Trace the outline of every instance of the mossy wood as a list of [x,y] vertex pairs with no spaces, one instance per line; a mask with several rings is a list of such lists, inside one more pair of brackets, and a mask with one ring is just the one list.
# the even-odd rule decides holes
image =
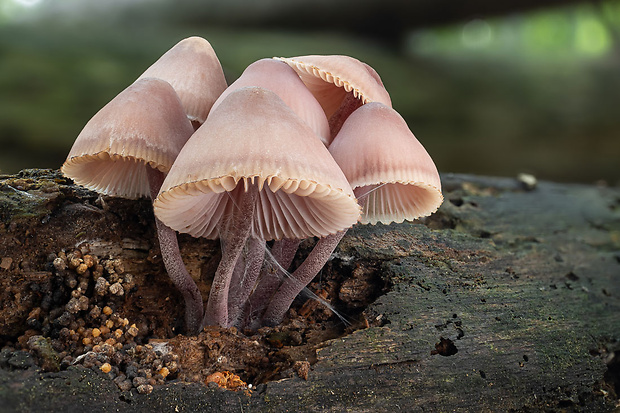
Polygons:
[[[122,392],[106,375],[76,365],[57,372],[45,372],[24,352],[5,352],[0,360],[0,411],[275,411],[412,411],[544,411],[561,408],[567,411],[611,411],[617,406],[620,376],[620,189],[541,182],[530,191],[514,179],[443,175],[445,203],[436,214],[422,222],[354,227],[343,239],[326,271],[344,270],[352,276],[340,286],[340,295],[350,300],[377,297],[364,311],[369,327],[320,344],[306,380],[296,376],[259,385],[250,392],[235,392],[178,380],[155,387],[150,395]],[[0,343],[13,345],[28,327],[26,321],[43,293],[34,287],[53,274],[45,265],[49,255],[86,241],[101,254],[120,256],[137,280],[131,308],[148,313],[152,320],[163,319],[159,332],[171,334],[183,310],[161,271],[148,278],[140,267],[163,270],[153,255],[154,229],[149,201],[128,201],[105,198],[74,186],[54,170],[28,170],[14,176],[0,176]],[[190,272],[198,272],[217,256],[218,242],[180,238]],[[384,293],[355,290],[355,285],[369,285],[364,279],[379,280],[371,285],[386,285]],[[151,302],[163,302],[161,308],[148,307]]]

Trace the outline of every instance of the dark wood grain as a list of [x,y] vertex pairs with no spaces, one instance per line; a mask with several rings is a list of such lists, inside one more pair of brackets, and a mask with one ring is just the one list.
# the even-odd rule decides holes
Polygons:
[[[516,179],[467,176],[443,175],[445,202],[437,214],[420,222],[354,227],[342,241],[329,265],[377,277],[389,288],[364,310],[370,327],[327,342],[318,351],[307,380],[295,377],[260,385],[250,395],[175,381],[155,388],[151,395],[122,395],[110,381],[89,370],[74,368],[56,373],[44,373],[25,360],[20,368],[0,359],[0,411],[175,411],[302,411],[339,412],[506,411],[527,412],[550,411],[611,412],[618,404],[620,333],[620,189],[614,188],[541,182],[532,190],[525,190]],[[26,175],[31,181],[57,182],[57,196],[34,200],[13,190],[16,177],[2,177],[0,212],[3,220],[1,256],[24,261],[17,249],[34,241],[6,241],[29,232],[34,235],[45,225],[59,225],[54,220],[70,207],[74,222],[83,214],[119,214],[110,210],[98,212],[76,207],[94,196],[69,185],[53,172]],[[9,299],[5,295],[1,313],[7,321],[2,326],[4,337],[17,332],[20,313],[9,313]],[[132,229],[135,243],[148,243],[153,234],[146,224]],[[63,236],[59,232],[56,240],[35,238],[44,257]],[[131,222],[139,223],[150,213],[146,206],[133,206]],[[17,274],[0,268],[0,278],[5,281]],[[91,231],[105,233],[104,226],[93,226]],[[30,186],[18,190],[37,195]],[[136,249],[118,250],[122,253],[136,254]]]

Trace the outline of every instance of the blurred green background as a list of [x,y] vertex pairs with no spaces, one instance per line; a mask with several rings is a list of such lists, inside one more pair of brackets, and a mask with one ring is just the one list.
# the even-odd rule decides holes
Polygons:
[[[454,2],[404,1],[390,0],[326,1],[278,0],[247,2],[240,0],[132,0],[0,0],[0,173],[14,173],[24,168],[59,168],[77,135],[92,115],[139,76],[157,58],[185,36],[198,35],[212,42],[230,83],[252,62],[263,57],[315,54],[346,54],[367,62],[379,72],[398,110],[434,159],[440,171],[509,176],[528,171],[541,179],[569,182],[620,184],[620,1],[584,2],[519,2],[471,1],[454,7]],[[529,3],[547,4],[533,9]],[[354,10],[348,17],[343,11]]]

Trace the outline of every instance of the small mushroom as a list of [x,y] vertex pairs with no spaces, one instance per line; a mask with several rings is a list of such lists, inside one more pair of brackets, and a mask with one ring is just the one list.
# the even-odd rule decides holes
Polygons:
[[[443,201],[439,174],[431,158],[410,130],[402,117],[393,109],[381,103],[376,102],[363,105],[348,117],[329,149],[350,183],[363,209],[361,223],[387,223],[413,219],[432,214]],[[342,231],[320,239],[307,258],[280,287],[273,296],[263,318],[264,325],[275,325],[280,323],[293,300],[323,267],[346,232]]]
[[346,118],[356,109],[366,103],[376,101],[391,107],[391,99],[378,74],[371,66],[352,57],[339,55],[311,55],[286,58],[274,58],[286,63],[294,69],[308,88],[317,99],[323,108],[328,118],[332,137],[336,135]]
[[[144,196],[155,197],[164,178],[184,144],[192,133],[193,129],[172,86],[163,80],[152,78],[145,78],[137,81],[124,90],[92,117],[78,136],[61,170],[67,177],[71,178],[78,184],[102,194],[133,199]],[[170,278],[183,295],[186,306],[186,326],[189,332],[197,332],[203,313],[202,297],[195,283],[185,268],[180,253],[175,232],[156,219],[159,242],[163,260]]]
[[366,224],[401,222],[427,216],[436,211],[443,201],[440,178],[434,162],[420,142],[416,139],[403,118],[395,110],[380,103],[376,102],[364,105],[354,112],[347,120],[337,138],[330,147],[330,152],[345,174],[363,208],[361,223]]
[[210,43],[204,38],[193,36],[180,41],[165,53],[142,74],[139,79],[150,77],[159,78],[169,82],[177,93],[183,105],[184,110],[196,129],[204,122],[213,104],[219,96],[226,88],[226,80],[220,63]]
[[227,326],[231,323],[228,316],[228,300],[231,277],[247,238],[251,236],[262,241],[285,238],[303,238],[311,236],[328,236],[352,225],[359,219],[359,208],[346,178],[325,147],[310,128],[275,93],[259,87],[246,87],[234,91],[213,110],[206,121],[188,141],[168,175],[154,204],[155,214],[165,223],[176,230],[198,236],[223,239],[222,258],[215,275],[207,305],[204,324]]

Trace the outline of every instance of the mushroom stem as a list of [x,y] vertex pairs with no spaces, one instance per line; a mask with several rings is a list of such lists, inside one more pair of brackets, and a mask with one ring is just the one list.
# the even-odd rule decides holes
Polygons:
[[355,110],[363,105],[363,101],[359,98],[354,96],[353,93],[348,93],[341,104],[339,108],[329,119],[329,125],[332,141],[340,130],[342,126],[346,120]]
[[332,253],[340,241],[347,232],[344,230],[320,239],[311,252],[301,265],[285,280],[273,296],[263,317],[263,325],[274,326],[280,323],[295,298],[312,280],[324,266],[329,259]]
[[[328,261],[331,255],[348,230],[344,230],[320,239],[311,252],[301,265],[285,280],[273,296],[264,314],[262,321],[262,325],[274,326],[280,323],[297,295],[308,285]],[[368,195],[372,190],[372,188],[369,192],[368,188],[355,188],[354,193],[360,206],[363,208],[367,201]]]
[[250,237],[247,242],[247,254],[238,260],[237,264],[233,273],[229,294],[228,309],[228,313],[229,325],[240,327],[242,323],[244,306],[253,289],[260,274],[263,263],[265,251],[265,241],[255,237]]
[[284,269],[288,270],[290,267],[300,244],[301,240],[297,239],[291,239],[286,238],[274,242],[272,249],[272,253],[273,257]]
[[[162,259],[168,275],[176,287],[181,293],[185,302],[185,320],[187,332],[191,334],[196,334],[200,331],[200,326],[203,316],[203,303],[201,294],[195,282],[185,267],[179,248],[176,232],[164,224],[157,218],[155,218],[158,238]],[[152,199],[155,199],[158,193],[165,176],[159,170],[146,166],[150,190]]]
[[282,278],[279,273],[280,271],[278,267],[270,263],[266,263],[262,270],[256,287],[249,297],[244,307],[243,319],[246,327],[253,330],[260,327],[260,320],[264,311],[268,304],[270,299],[281,284]]
[[291,265],[301,241],[298,239],[290,239],[286,238],[274,242],[269,258],[263,267],[256,287],[245,304],[243,319],[247,323],[246,327],[253,329],[258,328],[261,317],[271,298],[281,285],[283,277],[280,273],[287,270]]
[[223,240],[222,257],[213,280],[205,314],[203,325],[215,325],[228,328],[228,298],[231,281],[235,267],[247,240],[251,232],[255,206],[258,195],[258,187],[254,184],[250,184],[245,191],[242,185],[238,185],[230,194],[236,202],[228,219],[220,224],[220,236]]

